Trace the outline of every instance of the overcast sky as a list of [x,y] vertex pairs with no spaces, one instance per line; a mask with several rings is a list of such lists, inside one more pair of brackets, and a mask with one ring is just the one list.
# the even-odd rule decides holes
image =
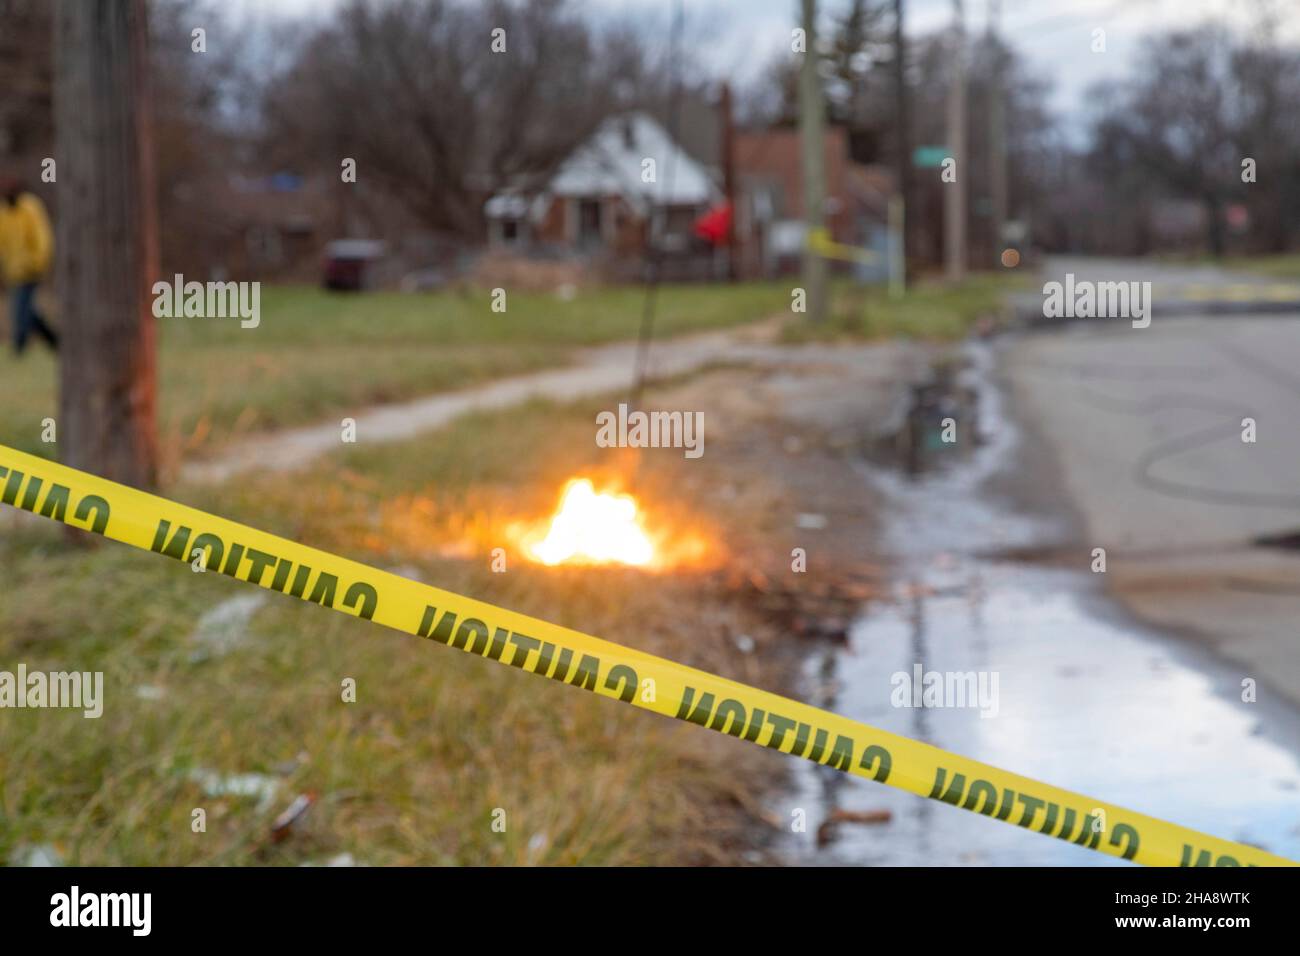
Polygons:
[[[1108,76],[1124,75],[1134,61],[1141,36],[1152,31],[1191,26],[1213,16],[1243,26],[1259,4],[1271,5],[1283,12],[1288,37],[1300,41],[1300,0],[1002,0],[1002,32],[1036,72],[1052,82],[1052,108],[1064,119],[1079,114],[1084,104],[1084,93],[1091,84]],[[740,80],[752,77],[771,57],[789,50],[790,30],[794,24],[799,0],[680,0],[685,5],[687,29],[707,38],[706,48],[716,51],[713,63],[718,73]],[[667,35],[671,12],[679,0],[570,0],[575,9],[589,9],[596,15],[634,18]],[[906,0],[908,33],[923,33],[951,24],[954,0]],[[334,6],[342,0],[239,0],[231,5],[244,11],[273,11],[296,14]],[[968,31],[985,30],[990,0],[963,0]],[[1106,54],[1091,51],[1093,29],[1106,30]],[[819,6],[828,13],[842,9],[847,0],[820,0]]]
[[[1053,85],[1052,107],[1061,115],[1076,114],[1083,106],[1085,90],[1097,80],[1126,72],[1137,54],[1139,38],[1148,32],[1190,26],[1216,16],[1243,26],[1260,0],[1002,0],[1002,33],[1038,74],[1047,77]],[[720,71],[734,76],[751,74],[772,56],[789,49],[789,32],[794,23],[798,0],[684,0],[688,21],[707,25],[716,35]],[[934,31],[952,24],[954,0],[906,0],[908,34]],[[675,0],[586,0],[590,7],[666,19]],[[967,30],[986,30],[989,0],[963,0]],[[1300,0],[1263,0],[1287,14],[1289,37],[1300,38]],[[1106,30],[1106,54],[1094,54],[1090,48],[1094,28]],[[845,8],[846,0],[821,0],[820,7],[829,13]]]

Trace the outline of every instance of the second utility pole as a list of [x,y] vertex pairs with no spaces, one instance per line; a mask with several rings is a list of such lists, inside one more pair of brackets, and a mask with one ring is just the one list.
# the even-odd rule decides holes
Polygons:
[[908,284],[906,267],[908,246],[907,234],[913,211],[910,204],[912,194],[911,185],[911,157],[910,115],[906,82],[906,56],[904,0],[894,0],[894,59],[896,143],[897,155],[897,190],[901,203],[902,222],[897,241],[900,247],[896,253],[899,257],[898,284],[899,292]]
[[962,0],[953,0],[954,21],[952,30],[950,62],[951,75],[947,107],[947,145],[949,154],[955,161],[955,180],[942,182],[945,193],[945,257],[947,278],[954,282],[964,279],[966,256],[966,182],[970,171],[967,162],[966,137],[966,84],[963,15]]
[[992,265],[999,265],[1003,247],[1008,205],[1004,60],[999,31],[1002,0],[989,0],[988,39],[992,61],[990,85],[989,130],[990,197]]
[[811,247],[811,238],[823,229],[826,192],[825,171],[824,106],[821,89],[815,27],[816,15],[816,0],[802,0],[802,24],[805,44],[799,79],[799,119],[801,138],[801,165],[803,184],[805,239],[803,254],[803,278],[809,319],[816,324],[823,321],[826,315],[827,264],[825,258]]

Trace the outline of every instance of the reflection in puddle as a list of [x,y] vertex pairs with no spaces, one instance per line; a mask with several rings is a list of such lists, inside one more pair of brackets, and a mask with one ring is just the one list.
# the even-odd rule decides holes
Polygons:
[[[1008,513],[980,493],[980,486],[1014,450],[1019,437],[1000,411],[1000,396],[987,382],[990,353],[975,348],[970,352],[985,432],[982,447],[959,467],[913,480],[876,467],[863,469],[881,497],[887,545],[897,569],[893,602],[876,602],[854,625],[847,648],[827,648],[810,659],[806,672],[812,702],[873,726],[926,741],[974,759],[1294,859],[1300,859],[1300,716],[1286,705],[1240,701],[1240,675],[1199,649],[1141,629],[1107,603],[1093,574],[1008,563],[980,556],[1001,546],[1040,544],[1054,530],[1038,521]],[[793,862],[892,864],[1105,865],[1119,860],[887,787],[800,763],[797,790],[788,805],[808,807],[808,833],[794,835]],[[918,663],[927,671],[997,673],[997,716],[983,718],[979,707],[894,707],[896,672],[911,674]],[[833,840],[818,850],[815,835],[821,822],[838,809],[842,816],[889,810],[888,823],[837,826]]]

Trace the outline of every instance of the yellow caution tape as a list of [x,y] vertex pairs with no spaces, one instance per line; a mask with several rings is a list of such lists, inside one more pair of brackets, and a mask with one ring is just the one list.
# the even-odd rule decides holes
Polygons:
[[810,250],[826,258],[860,262],[869,264],[876,260],[877,254],[869,249],[839,243],[833,240],[829,231],[824,228],[811,230],[808,234],[808,246]]
[[1068,842],[1142,864],[1196,866],[1297,865],[1265,851],[1214,837],[1028,778],[780,696],[557,625],[395,575],[0,445],[0,502],[124,543],[189,563],[200,560],[207,569],[441,643],[566,684],[959,807]]

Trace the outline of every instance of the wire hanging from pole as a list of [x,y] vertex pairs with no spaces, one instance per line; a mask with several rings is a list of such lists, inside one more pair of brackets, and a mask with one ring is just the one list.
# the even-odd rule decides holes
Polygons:
[[[636,352],[633,385],[628,409],[636,409],[640,404],[645,384],[650,348],[653,340],[661,257],[659,246],[654,240],[654,223],[661,204],[651,202],[650,234],[644,263],[646,288]],[[677,0],[672,23],[669,55],[670,83],[669,106],[669,131],[670,147],[665,166],[668,201],[661,207],[670,211],[675,179],[675,162],[678,145],[681,100],[680,57],[681,35],[684,17],[683,0]]]

